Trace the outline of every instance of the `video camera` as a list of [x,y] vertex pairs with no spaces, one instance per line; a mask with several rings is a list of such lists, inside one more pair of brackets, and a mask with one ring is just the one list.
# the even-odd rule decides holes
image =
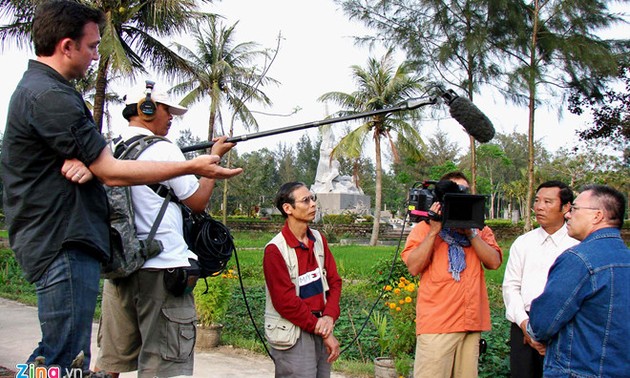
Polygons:
[[[482,229],[485,225],[485,207],[486,197],[482,195],[477,195],[467,194],[468,189],[460,186],[450,180],[432,181],[434,180],[426,180],[422,182],[416,182],[409,191],[408,204],[408,214],[411,222],[429,221],[430,219],[442,221],[444,228],[475,228]],[[442,214],[441,216],[430,210],[431,205],[435,202],[440,202]],[[421,184],[420,188],[417,184]]]

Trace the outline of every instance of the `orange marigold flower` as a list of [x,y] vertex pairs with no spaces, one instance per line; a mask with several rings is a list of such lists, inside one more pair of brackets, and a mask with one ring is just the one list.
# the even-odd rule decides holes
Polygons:
[[396,288],[396,290],[395,288],[393,292],[396,294],[398,294],[402,291],[398,288]]
[[411,303],[412,302],[412,298],[408,296],[406,296],[404,301],[407,303]]
[[396,308],[396,304],[394,303],[390,303],[389,305],[390,309],[392,309]]
[[385,287],[385,291],[390,291],[392,290],[392,286],[390,285],[386,285]]
[[396,311],[398,312],[401,311],[401,307],[396,307]]

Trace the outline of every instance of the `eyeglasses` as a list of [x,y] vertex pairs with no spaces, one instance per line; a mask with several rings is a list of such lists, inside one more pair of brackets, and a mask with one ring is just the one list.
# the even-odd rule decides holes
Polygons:
[[306,197],[305,197],[299,200],[295,200],[295,202],[303,203],[308,205],[311,202],[315,203],[317,200],[317,196],[314,194],[311,195]]
[[573,213],[578,210],[584,209],[595,210],[601,210],[598,208],[593,207],[577,206],[571,205],[570,208],[569,212],[572,213]]

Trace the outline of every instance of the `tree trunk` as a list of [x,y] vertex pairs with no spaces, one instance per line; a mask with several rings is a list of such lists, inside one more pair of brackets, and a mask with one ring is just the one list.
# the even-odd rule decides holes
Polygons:
[[[228,193],[228,186],[229,180],[224,178],[223,182],[222,205],[222,222],[227,225],[227,215]],[[231,166],[231,156],[232,150],[228,151],[227,156],[226,168],[230,168]]]
[[96,81],[93,115],[96,127],[100,133],[102,133],[103,119],[105,101],[107,84],[107,75],[109,63],[109,59],[107,58],[101,57],[99,63]]
[[476,187],[477,179],[477,163],[476,146],[475,139],[471,136],[469,136],[470,142],[471,164],[471,175],[470,190],[472,194],[477,194],[477,185]]
[[380,135],[378,132],[379,128],[375,128],[374,140],[375,142],[375,161],[376,165],[375,169],[376,173],[375,188],[375,197],[374,220],[371,238],[369,244],[374,247],[377,243],[380,229],[380,221],[381,215],[380,213],[382,197],[382,167],[381,156]]
[[526,232],[532,229],[531,212],[534,183],[534,133],[536,97],[536,69],[537,65],[536,56],[538,26],[538,18],[540,6],[538,1],[535,1],[533,21],[532,39],[530,49],[530,65],[528,73],[529,100],[528,141],[528,155],[527,178],[527,188],[525,201],[525,205],[523,210],[525,217],[524,231]]
[[[469,135],[470,154],[471,156],[470,166],[471,174],[470,191],[473,195],[477,193],[477,166],[476,145],[475,140],[473,136]],[[473,101],[474,89],[473,82],[474,84],[474,79],[472,71],[469,71],[468,77],[468,81],[467,94],[471,102]],[[468,58],[468,62],[473,62],[473,57],[469,54]]]

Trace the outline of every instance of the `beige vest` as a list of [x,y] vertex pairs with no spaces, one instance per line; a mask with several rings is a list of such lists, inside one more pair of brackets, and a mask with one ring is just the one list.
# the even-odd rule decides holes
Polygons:
[[[273,306],[267,286],[265,286],[266,292],[265,321],[265,335],[270,345],[276,349],[283,350],[291,348],[297,341],[301,333],[301,329],[289,321],[281,317]],[[291,248],[287,243],[280,231],[267,245],[273,244],[277,247],[284,259],[291,279],[295,286],[296,290],[296,295],[299,296],[299,285],[298,283],[299,273],[297,256],[294,248]],[[324,250],[322,238],[320,234],[317,230],[311,229],[315,239],[314,251],[319,268],[320,268],[324,293],[324,303],[326,300],[325,293],[329,290],[324,265]]]

